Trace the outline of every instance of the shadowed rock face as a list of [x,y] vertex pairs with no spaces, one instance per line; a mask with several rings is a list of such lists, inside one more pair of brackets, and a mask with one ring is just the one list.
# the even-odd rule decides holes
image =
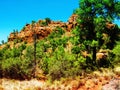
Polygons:
[[34,32],[32,31],[35,31],[37,38],[38,39],[42,39],[48,36],[56,27],[60,27],[64,30],[69,31],[71,31],[72,27],[73,29],[77,23],[76,21],[77,15],[75,15],[73,14],[69,19],[67,23],[65,23],[58,21],[54,22],[56,21],[51,21],[48,25],[44,26],[39,23],[41,23],[45,20],[39,20],[39,21],[35,23],[34,27],[33,28],[31,24],[26,24],[24,28],[25,29],[23,29],[18,33],[11,33],[9,37],[8,38],[8,42],[13,41],[16,39],[21,41],[32,42],[33,42],[33,38]]

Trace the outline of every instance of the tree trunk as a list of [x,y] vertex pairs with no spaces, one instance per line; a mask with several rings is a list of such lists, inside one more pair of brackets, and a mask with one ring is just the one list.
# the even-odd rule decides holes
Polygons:
[[33,71],[33,75],[34,79],[36,76],[35,71],[36,73],[36,65],[37,67],[36,63],[37,65],[36,60],[36,38],[37,40],[35,30],[34,32],[34,37],[33,35],[34,43],[34,64],[33,68],[34,66]]
[[93,52],[92,56],[93,60],[93,64],[97,65],[96,64],[96,47],[93,47]]

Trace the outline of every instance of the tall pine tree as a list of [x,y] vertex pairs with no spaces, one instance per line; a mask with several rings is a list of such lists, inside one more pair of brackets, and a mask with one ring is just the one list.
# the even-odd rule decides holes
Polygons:
[[119,30],[118,26],[114,24],[113,23],[115,19],[120,19],[120,1],[118,0],[80,0],[79,7],[80,8],[76,9],[76,13],[78,14],[78,26],[76,27],[79,32],[79,42],[85,45],[85,50],[92,54],[92,59],[94,63],[96,60],[96,55],[97,51],[101,48],[106,49],[113,49],[115,44],[115,42],[118,38]]

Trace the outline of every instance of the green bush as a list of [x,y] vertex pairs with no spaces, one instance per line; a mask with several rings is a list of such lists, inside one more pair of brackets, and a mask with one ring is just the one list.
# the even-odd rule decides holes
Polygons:
[[3,50],[0,50],[0,60],[4,59],[3,58]]
[[76,37],[74,36],[70,38],[71,43],[75,45],[79,45],[80,44],[79,41],[79,37],[77,35]]
[[47,26],[48,25],[46,21],[42,21],[40,24],[40,26]]
[[82,69],[80,65],[80,62],[82,66],[83,63],[85,63],[85,58],[82,58],[82,55],[81,58],[77,59],[76,60],[76,55],[74,54],[69,54],[69,53],[64,51],[64,47],[62,46],[58,46],[57,48],[53,53],[53,55],[48,58],[47,56],[46,58],[44,57],[42,66],[43,72],[44,70],[47,75],[48,73],[48,75],[52,80],[59,79],[62,77],[67,77],[71,76],[80,75],[82,70]]
[[5,41],[3,40],[0,42],[3,44],[5,44]]
[[80,46],[74,46],[72,49],[72,53],[77,54],[81,53],[80,52]]
[[2,69],[2,73],[4,77],[18,78],[19,80],[19,78],[23,79],[27,79],[31,77],[32,75],[32,70],[31,72],[32,68],[32,61],[31,61],[27,59],[22,60],[18,57],[14,58],[10,58],[5,60],[2,60],[1,65],[2,63],[1,67]]
[[115,56],[115,57],[113,61],[114,65],[116,62],[116,64],[120,63],[120,43],[118,43],[112,51]]
[[47,25],[50,23],[51,23],[51,19],[49,18],[45,18],[45,23],[46,21]]
[[[32,65],[32,61],[33,63],[32,59],[33,55],[32,57],[32,47],[28,46],[27,49],[25,44],[23,44],[17,48],[14,47],[13,49],[8,49],[2,48],[4,49],[0,50],[0,55],[2,55],[1,61],[0,64],[1,64],[0,69],[2,73],[3,76],[6,77],[13,78],[22,79],[26,79],[31,77],[32,75],[32,71],[31,71],[33,66]],[[23,54],[23,50],[25,50],[26,48],[26,52],[24,56]]]
[[33,51],[34,53],[33,48],[32,46],[28,46],[26,49],[26,53],[25,53],[24,57],[30,60],[33,60]]
[[49,18],[45,18],[45,20],[41,22],[40,21],[40,26],[47,26],[50,22],[51,24],[51,19]]
[[4,58],[2,59],[7,59],[13,57],[13,54],[11,49],[6,49],[8,50],[5,50],[2,57]]
[[56,27],[48,37],[50,39],[56,38],[60,38],[65,32],[61,27]]

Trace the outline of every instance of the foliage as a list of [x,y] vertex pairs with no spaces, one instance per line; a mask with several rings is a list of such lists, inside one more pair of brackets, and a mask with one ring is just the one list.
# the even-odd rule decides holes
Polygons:
[[66,32],[60,27],[56,27],[48,37],[48,38],[53,39],[51,38],[61,37],[61,35],[62,35]]
[[25,57],[30,60],[33,60],[33,51],[34,53],[33,48],[32,46],[28,46],[26,49]]
[[[38,41],[37,42],[36,37],[34,37],[34,44],[32,45],[26,45],[27,43],[22,44],[17,46],[18,43],[17,43],[19,39],[15,39],[13,48],[10,48],[10,45],[6,44],[5,43],[4,48],[0,49],[0,75],[2,75],[5,77],[28,79],[33,77],[35,72],[35,67],[39,67],[38,68],[43,70],[44,74],[51,78],[52,80],[59,79],[62,77],[68,77],[72,76],[81,75],[83,71],[89,72],[94,70],[99,66],[96,62],[96,53],[101,49],[107,49],[113,52],[108,52],[108,54],[107,58],[103,59],[102,57],[101,61],[109,60],[111,64],[119,63],[120,54],[120,44],[115,42],[120,39],[119,34],[120,36],[120,30],[117,25],[113,24],[115,18],[120,18],[120,2],[117,0],[80,0],[80,7],[73,12],[76,14],[78,14],[77,25],[72,31],[72,35],[68,37],[64,36],[65,32],[61,27],[57,27],[53,30],[49,36],[42,40]],[[45,20],[41,22],[40,23],[41,26],[46,26],[51,22],[50,18],[45,18]],[[34,28],[36,22],[32,20],[32,28]],[[102,67],[109,65],[105,63],[104,64],[100,62],[100,65],[102,65]],[[19,32],[14,31],[14,35],[15,34]],[[68,46],[70,42],[72,45]],[[34,30],[34,34],[35,36],[35,31]],[[112,25],[112,27],[110,26],[108,25]]]
[[120,32],[120,30],[117,25],[112,25],[114,26],[109,28],[107,25],[112,23],[113,22],[115,18],[120,18],[120,11],[118,11],[118,7],[120,7],[120,2],[117,0],[98,0],[81,0],[79,8],[74,11],[79,16],[77,22],[78,22],[78,26],[76,28],[78,32],[79,38],[79,42],[85,46],[86,51],[87,51],[92,54],[92,58],[94,62],[96,59],[96,55],[97,51],[101,48],[108,49],[113,49],[115,44],[115,41],[118,40],[118,36]]
[[25,31],[25,26],[24,26],[21,31]]
[[4,40],[2,40],[1,43],[4,44],[5,44]]
[[18,57],[14,58],[10,58],[2,61],[2,66],[1,66],[4,78],[5,77],[9,77],[16,78],[27,79],[31,77],[32,76],[31,65],[31,61],[26,59],[22,60]]
[[52,57],[48,58],[45,59],[47,59],[45,63],[47,63],[47,68],[48,74],[51,78],[52,80],[56,79],[60,79],[61,77],[65,77],[74,76],[80,74],[82,70],[79,68],[81,68],[79,63],[80,63],[82,58],[78,60],[76,60],[76,56],[73,54],[68,54],[68,53],[64,51],[64,47],[63,46],[59,46],[55,52],[53,53]]
[[120,63],[120,42],[118,43],[117,44],[113,50],[112,51],[115,56],[113,63],[116,64]]
[[47,26],[50,22],[51,24],[51,19],[49,18],[45,18],[45,20],[40,23],[40,26]]
[[37,21],[32,20],[32,24],[33,26],[36,22]]
[[50,23],[51,23],[51,19],[49,18],[45,18],[45,23],[46,21],[47,25]]
[[13,33],[15,37],[18,32],[17,28],[16,31],[14,28],[12,33]]
[[[82,73],[83,69],[86,70],[90,67],[87,66],[86,58],[85,58],[80,54],[77,53],[76,55],[76,51],[70,54],[70,53],[65,51],[64,48],[66,48],[62,45],[56,44],[56,48],[53,52],[53,53],[45,55],[43,55],[44,57],[42,59],[42,64],[41,62],[42,68],[45,74],[49,74],[48,75],[52,80],[59,79],[62,77],[66,77],[80,75]],[[79,51],[81,49],[80,47]],[[89,70],[91,70],[90,68]],[[77,47],[76,48],[77,50]]]
[[80,47],[78,46],[74,46],[72,49],[72,53],[77,54],[81,53],[80,52]]
[[3,50],[0,50],[0,60],[2,60],[3,52]]
[[[24,52],[22,51],[26,49],[26,45],[25,44],[21,44],[18,48],[14,47],[12,48],[14,49],[10,49],[8,45],[7,45],[2,49],[0,51],[0,58],[1,62],[0,63],[1,65],[0,70],[4,73],[2,73],[4,76],[5,77],[20,78],[24,78],[25,80],[25,77],[24,76],[28,74],[28,73],[24,71],[28,71],[28,68],[25,67],[25,65],[31,64],[27,61],[26,63],[26,59],[27,60],[29,59],[24,58],[24,60],[22,60],[23,53]],[[26,77],[27,79],[27,76]]]

